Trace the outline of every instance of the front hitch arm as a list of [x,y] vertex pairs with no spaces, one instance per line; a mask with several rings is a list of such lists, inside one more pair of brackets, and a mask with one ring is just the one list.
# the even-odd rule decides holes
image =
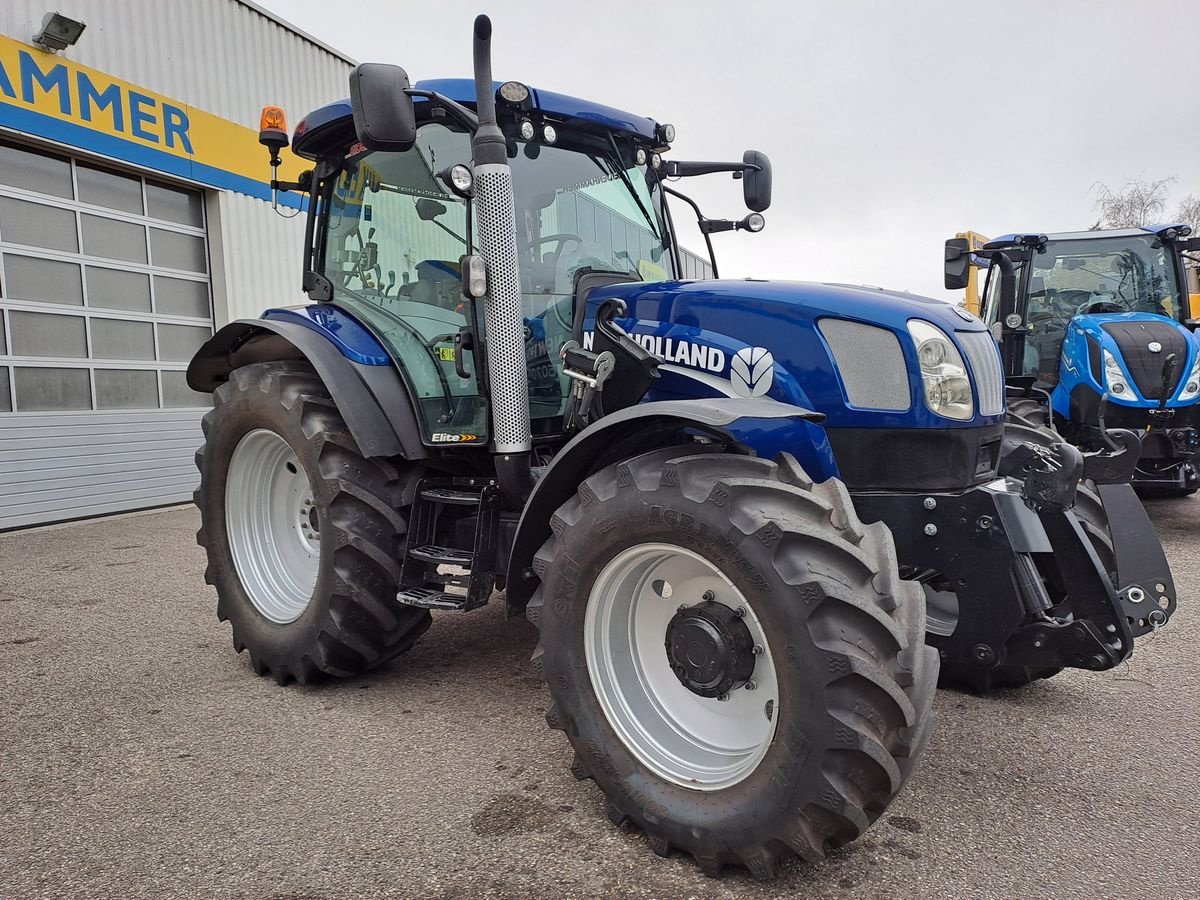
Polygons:
[[1134,636],[1146,634],[1167,623],[1176,610],[1178,597],[1164,550],[1146,511],[1130,484],[1099,485],[1098,490],[1108,521],[1117,572],[1117,597]]
[[1105,429],[1101,423],[1101,434],[1108,448],[1084,454],[1084,476],[1098,485],[1115,484],[1128,484],[1132,479],[1141,454],[1141,438],[1137,433],[1129,429]]
[[1082,453],[1071,445],[1059,441],[1045,448],[1029,441],[1015,448],[1009,455],[1009,463],[1023,480],[1021,488],[1021,497],[1032,510],[1049,509],[1063,511],[1074,506],[1076,490],[1084,471],[1084,461]]

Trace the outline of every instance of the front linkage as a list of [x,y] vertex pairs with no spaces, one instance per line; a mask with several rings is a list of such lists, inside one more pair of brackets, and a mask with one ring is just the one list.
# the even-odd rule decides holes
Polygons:
[[1106,536],[1074,508],[1080,475],[1099,470],[1070,445],[1037,446],[1024,442],[1008,453],[1001,469],[1022,478],[1004,478],[960,492],[909,494],[860,494],[855,499],[865,518],[914,523],[908,528],[894,529],[899,557],[934,592],[955,598],[955,619],[943,634],[931,632],[928,639],[942,654],[944,678],[978,691],[1022,684],[1067,666],[1098,671],[1114,668],[1133,653],[1133,639],[1167,623],[1178,602],[1167,561],[1147,515],[1129,484],[1102,484],[1098,490],[1108,519]]

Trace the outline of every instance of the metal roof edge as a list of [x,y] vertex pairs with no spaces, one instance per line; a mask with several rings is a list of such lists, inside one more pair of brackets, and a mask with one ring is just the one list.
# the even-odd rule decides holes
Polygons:
[[351,65],[357,65],[357,61],[351,57],[294,25],[290,22],[256,2],[252,0],[233,0],[233,2],[248,8],[288,30],[317,47]]

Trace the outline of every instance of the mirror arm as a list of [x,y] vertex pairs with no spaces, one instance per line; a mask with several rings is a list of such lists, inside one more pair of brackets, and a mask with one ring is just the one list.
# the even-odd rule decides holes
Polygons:
[[665,175],[669,177],[687,177],[724,172],[733,172],[739,175],[746,171],[761,171],[761,166],[739,162],[709,162],[668,160],[663,163]]
[[448,112],[461,124],[473,132],[477,130],[479,123],[477,115],[468,108],[445,96],[433,91],[414,89],[409,89],[404,92],[410,97],[420,97],[436,104]]
[[274,179],[270,182],[270,186],[273,191],[280,191],[284,192],[299,191],[305,192],[309,191],[312,183],[312,170],[306,170],[300,174],[298,180],[294,182],[280,181]]
[[699,227],[706,243],[714,278],[719,278],[718,268],[710,236],[703,226],[706,220],[697,203],[689,197],[663,184],[661,185],[663,192],[681,200],[688,204],[696,214]]

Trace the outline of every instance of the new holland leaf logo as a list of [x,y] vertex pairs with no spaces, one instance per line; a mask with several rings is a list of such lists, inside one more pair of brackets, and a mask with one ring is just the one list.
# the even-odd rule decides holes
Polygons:
[[733,391],[739,396],[751,398],[765,395],[772,386],[774,361],[771,353],[763,347],[748,347],[738,351],[731,360],[730,369],[730,379]]

